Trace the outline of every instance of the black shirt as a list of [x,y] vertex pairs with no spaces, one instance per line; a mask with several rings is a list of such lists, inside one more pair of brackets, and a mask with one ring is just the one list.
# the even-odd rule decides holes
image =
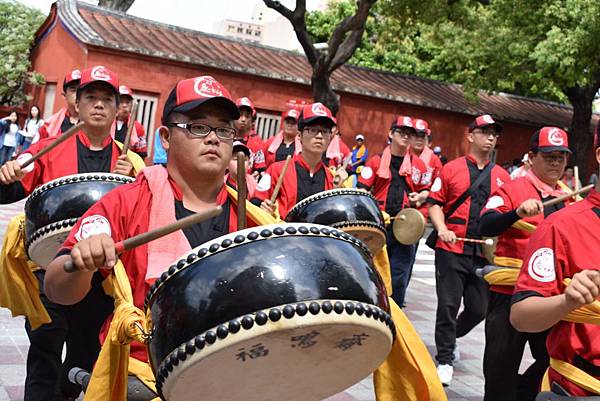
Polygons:
[[[479,231],[479,224],[481,212],[489,197],[491,189],[491,172],[489,175],[478,187],[471,195],[470,199],[469,220],[468,220],[466,236],[468,238],[481,238]],[[479,169],[476,163],[468,159],[466,160],[469,171],[470,184],[474,183],[486,167]],[[476,244],[465,241],[463,254],[467,255],[478,254],[480,251],[480,246]]]
[[286,159],[288,155],[293,156],[295,152],[295,142],[286,145],[283,141],[276,151],[275,156],[275,160],[276,162],[281,161]]
[[390,169],[392,180],[386,198],[386,212],[391,216],[395,216],[402,208],[404,198],[405,194],[410,192],[406,182],[406,177],[400,175],[399,172],[401,166],[404,160],[404,156],[397,156],[391,155]]
[[118,129],[118,122],[116,125],[115,138],[115,140],[121,142],[119,143],[124,143],[126,137],[128,125],[124,123],[122,124],[120,129]]
[[64,133],[74,125],[72,122],[71,124],[70,117],[67,115],[66,114],[61,124],[61,133]]
[[314,194],[324,191],[325,187],[325,181],[326,175],[323,167],[321,168],[311,177],[309,172],[297,163],[295,163],[297,178],[297,196],[296,203]]
[[[224,212],[210,219],[184,229],[183,231],[192,248],[194,248],[202,244],[226,234],[229,232],[230,199],[228,198],[222,206]],[[182,201],[175,200],[175,209],[176,219],[178,220],[196,213],[185,208]]]
[[113,145],[112,142],[107,146],[101,150],[95,151],[88,148],[76,137],[77,142],[78,162],[78,173],[103,172],[110,172]]

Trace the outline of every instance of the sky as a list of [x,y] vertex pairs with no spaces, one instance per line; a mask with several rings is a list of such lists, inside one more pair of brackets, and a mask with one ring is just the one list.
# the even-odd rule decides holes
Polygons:
[[[129,14],[156,21],[211,33],[215,33],[215,23],[227,19],[238,20],[249,23],[256,3],[261,0],[137,0],[129,10]],[[54,0],[16,0],[22,3],[39,9],[47,14]],[[310,11],[325,4],[327,0],[307,0],[307,7]],[[295,5],[295,0],[281,0],[282,4],[291,8]],[[90,3],[97,4],[97,0],[84,0]],[[274,11],[270,10],[272,12],[271,17],[279,15]]]

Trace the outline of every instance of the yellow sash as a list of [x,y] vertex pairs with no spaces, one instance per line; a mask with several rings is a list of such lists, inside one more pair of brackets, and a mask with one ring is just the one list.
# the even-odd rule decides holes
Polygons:
[[25,237],[24,228],[25,218],[24,214],[19,214],[9,222],[3,242],[0,258],[0,306],[9,309],[13,317],[21,315],[27,317],[33,330],[44,324],[50,323],[51,319],[40,299],[38,281],[32,272],[40,268],[28,259],[25,250]]
[[521,259],[506,257],[494,257],[494,264],[498,266],[507,267],[503,269],[498,269],[485,274],[483,278],[491,285],[514,286],[517,281],[522,261]]

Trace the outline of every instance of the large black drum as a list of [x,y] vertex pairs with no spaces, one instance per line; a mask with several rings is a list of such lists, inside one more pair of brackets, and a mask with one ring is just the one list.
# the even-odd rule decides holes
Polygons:
[[384,284],[373,266],[370,252],[361,241],[342,231],[319,225],[283,223],[244,230],[221,237],[196,248],[169,267],[150,289],[145,306],[150,328],[148,349],[160,396],[169,401],[220,400],[266,401],[271,400],[302,401],[321,400],[346,388],[367,376],[381,364],[391,349],[394,332]]
[[94,204],[113,189],[125,183],[134,182],[133,178],[117,174],[103,173],[88,173],[67,176],[51,181],[35,189],[30,196],[25,204],[26,226],[26,251],[30,259],[41,267],[45,267],[53,260],[60,247],[79,218]]
[[386,233],[384,220],[376,199],[369,193],[362,190],[341,188],[321,192],[306,198],[295,205],[286,216],[286,222],[294,222],[320,224],[338,228],[362,240],[374,254],[378,253],[386,243]]

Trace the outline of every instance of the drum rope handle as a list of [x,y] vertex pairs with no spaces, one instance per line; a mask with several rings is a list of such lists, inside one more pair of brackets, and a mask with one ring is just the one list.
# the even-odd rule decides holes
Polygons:
[[141,332],[140,336],[144,339],[144,343],[146,343],[151,338],[151,334],[143,328],[141,324],[137,321],[132,324],[139,330],[140,334]]

